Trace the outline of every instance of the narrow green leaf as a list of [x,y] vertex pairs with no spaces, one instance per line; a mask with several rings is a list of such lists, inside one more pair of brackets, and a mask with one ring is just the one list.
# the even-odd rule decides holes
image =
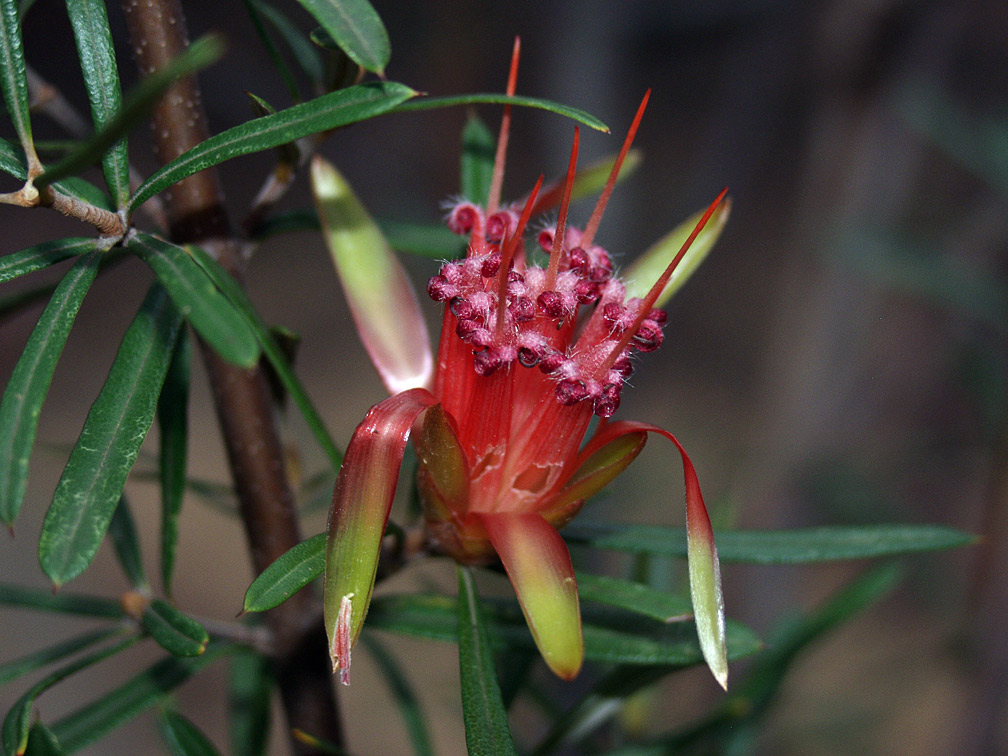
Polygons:
[[23,502],[31,452],[37,429],[40,412],[59,358],[82,301],[97,272],[102,253],[93,251],[76,263],[58,285],[30,337],[16,365],[0,402],[0,520],[10,524],[14,522]]
[[255,366],[259,356],[259,349],[256,338],[243,317],[220,291],[187,251],[181,247],[147,234],[137,233],[127,243],[127,248],[135,253],[151,267],[184,317],[223,359],[243,367]]
[[7,713],[2,726],[2,742],[4,754],[10,756],[24,753],[27,743],[29,730],[32,720],[32,710],[35,700],[45,691],[79,671],[100,662],[125,649],[137,641],[138,636],[132,636],[111,646],[101,649],[59,669],[44,678],[30,688],[14,705]]
[[230,663],[229,690],[229,727],[232,756],[264,756],[269,739],[272,681],[269,660],[261,654],[244,651],[233,654]]
[[0,4],[0,84],[8,112],[12,120],[23,150],[28,157],[28,163],[39,164],[34,150],[30,120],[28,90],[17,0],[3,0]]
[[338,470],[342,462],[342,455],[332,439],[320,415],[261,317],[237,282],[229,275],[202,249],[191,247],[191,253],[196,261],[224,295],[245,319],[251,328],[260,346],[292,400],[298,408],[319,445],[330,461],[334,470]]
[[101,618],[117,619],[123,617],[125,613],[119,602],[114,600],[62,592],[54,595],[51,591],[26,588],[19,586],[0,583],[0,605],[11,606],[19,606],[44,611]]
[[392,691],[394,701],[403,719],[413,747],[413,751],[416,756],[435,756],[429,732],[420,702],[394,657],[381,643],[368,636],[362,636],[362,640],[381,671],[383,678]]
[[134,519],[125,496],[121,496],[113,514],[108,531],[120,564],[125,574],[135,588],[145,590],[149,585],[143,567],[139,539]]
[[[453,233],[442,224],[417,223],[383,219],[375,219],[378,225],[389,244],[394,250],[409,254],[441,260],[459,258],[464,254],[467,244],[465,239]],[[293,211],[274,216],[264,221],[255,231],[255,238],[265,239],[278,234],[296,231],[319,231],[321,227],[317,213],[313,209]]]
[[[597,662],[685,667],[704,663],[695,630],[691,623],[661,623],[625,612],[602,612],[583,607],[583,628],[586,660]],[[367,627],[451,642],[457,641],[458,635],[451,598],[419,593],[415,595],[384,595],[373,598],[367,619]],[[517,602],[483,599],[483,606],[493,650],[534,649],[534,644]],[[763,644],[750,629],[730,620],[727,624],[728,654],[730,659],[742,658],[759,650]]]
[[[627,288],[627,296],[644,297],[675,257],[703,216],[705,211],[699,211],[656,242],[633,263],[624,274]],[[655,303],[659,307],[669,300],[686,282],[699,267],[715,244],[727,222],[731,207],[731,200],[726,198],[713,213],[702,230],[696,237],[683,257],[676,266]]]
[[[796,564],[826,561],[870,558],[961,547],[975,543],[977,536],[944,526],[907,524],[825,527],[779,531],[720,531],[715,535],[721,562],[745,562],[761,564]],[[583,525],[579,523],[564,530],[567,540],[603,549],[678,557],[686,556],[686,535],[683,529],[648,526]]]
[[64,752],[57,741],[55,736],[45,725],[40,722],[35,722],[31,727],[29,731],[26,749],[25,756],[63,756]]
[[83,254],[95,248],[95,238],[67,238],[44,242],[38,245],[0,257],[0,283],[4,283],[22,275],[46,268],[63,260]]
[[189,373],[191,358],[191,343],[187,330],[181,329],[177,340],[158,404],[158,420],[160,435],[159,460],[159,473],[161,488],[161,576],[165,592],[170,595],[177,543],[178,523],[186,486]]
[[203,626],[183,613],[168,602],[161,599],[153,599],[145,609],[141,618],[142,624],[152,637],[160,646],[173,655],[187,657],[198,656],[205,652],[209,640],[209,635]]
[[458,600],[457,615],[461,692],[467,746],[470,756],[488,756],[517,754],[509,728],[493,660],[488,632],[476,592],[475,581],[469,568],[458,566]]
[[[75,174],[98,161],[135,126],[142,121],[167,88],[177,80],[211,64],[223,54],[224,44],[218,37],[208,36],[193,42],[186,51],[167,65],[148,76],[126,97],[116,115],[91,137],[36,179],[35,184],[38,188]],[[134,210],[138,203],[131,203],[129,210]]]
[[455,234],[442,224],[436,225],[377,219],[377,222],[391,247],[399,252],[442,260],[459,258],[464,255],[468,243],[465,239]]
[[326,533],[321,533],[300,543],[289,550],[270,565],[254,580],[247,590],[244,602],[244,612],[261,612],[278,606],[322,574],[325,564],[325,551]]
[[272,25],[290,48],[299,65],[313,83],[322,84],[324,77],[323,65],[320,60],[317,49],[309,40],[303,32],[282,13],[272,5],[262,0],[249,0],[259,13]]
[[0,685],[8,683],[23,675],[39,669],[52,663],[66,658],[122,632],[121,628],[116,627],[94,630],[78,635],[22,657],[18,659],[0,664]]
[[580,741],[595,731],[623,710],[630,696],[653,684],[672,671],[668,666],[646,666],[620,665],[610,671],[593,685],[591,690],[558,718],[549,732],[532,752],[531,756],[544,756],[555,751],[563,743]]
[[268,34],[264,26],[262,16],[264,15],[262,11],[266,3],[259,0],[244,0],[244,4],[258,36],[271,62],[285,84],[291,97],[295,101],[300,101],[301,97],[296,83],[287,65]]
[[382,75],[391,55],[389,38],[381,19],[367,0],[298,0],[301,4],[331,36],[347,56],[365,70]]
[[162,167],[145,181],[130,200],[131,211],[155,194],[196,172],[236,157],[273,148],[311,134],[322,132],[377,116],[389,111],[417,94],[411,88],[393,81],[358,85],[330,93],[271,115],[258,118],[236,126],[208,139]]
[[691,602],[686,598],[655,589],[644,584],[607,577],[578,572],[577,577],[578,590],[582,600],[600,603],[628,610],[664,622],[684,621],[692,618],[693,612]]
[[545,99],[521,96],[510,97],[505,94],[495,93],[474,94],[439,97],[420,98],[412,102],[399,105],[395,108],[395,112],[412,112],[464,105],[489,104],[507,104],[520,107],[527,107],[545,110],[574,120],[598,131],[609,133],[610,129],[605,123],[585,111]]
[[128,475],[151,424],[177,333],[181,323],[181,316],[161,287],[155,283],[124,337],[103,388],[91,408],[77,443],[70,455],[42,528],[39,551],[42,567],[57,586],[80,574],[92,560],[100,545]]
[[484,122],[476,114],[471,114],[468,118],[462,134],[462,150],[460,170],[460,190],[463,197],[481,206],[486,206],[491,182],[496,150],[496,139]]
[[[122,96],[111,33],[103,0],[66,0],[68,13],[74,32],[78,54],[90,103],[95,131],[100,131],[114,119],[122,107]],[[126,139],[122,138],[110,145],[102,157],[102,162],[106,183],[117,207],[124,207],[129,197],[129,168]]]
[[213,643],[202,656],[186,658],[169,657],[153,665],[137,676],[117,688],[55,723],[51,729],[65,750],[70,753],[81,749],[147,709],[165,700],[175,688],[202,670],[224,653],[231,652],[234,648],[225,644]]
[[160,715],[158,719],[159,729],[171,752],[177,756],[219,756],[219,752],[210,740],[190,721],[176,712],[165,710]]

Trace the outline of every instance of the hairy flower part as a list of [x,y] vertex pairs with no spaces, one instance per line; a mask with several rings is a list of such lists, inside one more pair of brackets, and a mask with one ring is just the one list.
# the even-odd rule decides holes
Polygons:
[[[634,461],[652,432],[670,440],[681,454],[685,482],[690,583],[701,648],[716,679],[724,686],[728,677],[718,556],[695,470],[679,441],[669,432],[650,424],[612,421],[638,353],[652,352],[663,343],[666,312],[656,307],[675,269],[714,215],[715,236],[725,216],[724,191],[706,211],[661,272],[641,296],[627,296],[627,288],[615,273],[610,254],[594,241],[604,208],[647,104],[645,95],[595,210],[582,230],[566,222],[576,170],[579,134],[575,134],[556,224],[539,231],[534,239],[547,263],[535,264],[525,250],[525,234],[532,212],[545,209],[537,200],[542,178],[522,204],[500,204],[500,188],[510,112],[506,109],[486,208],[467,200],[456,202],[446,215],[448,228],[469,239],[465,258],[444,263],[427,285],[427,294],[444,308],[432,386],[404,390],[373,407],[350,441],[335,488],[326,550],[325,605],[334,666],[343,676],[367,610],[375,578],[379,548],[390,510],[400,463],[410,433],[418,454],[418,483],[430,549],[471,565],[500,559],[513,585],[534,640],[548,666],[561,678],[572,679],[582,667],[584,651],[576,580],[567,547],[558,531],[599,491]],[[507,86],[514,93],[517,54]],[[594,417],[599,419],[593,433],[585,438]]]

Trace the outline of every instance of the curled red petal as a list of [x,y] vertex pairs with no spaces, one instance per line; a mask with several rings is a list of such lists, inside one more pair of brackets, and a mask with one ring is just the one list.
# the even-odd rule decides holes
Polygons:
[[358,636],[369,605],[374,584],[381,542],[389,516],[403,455],[412,425],[421,413],[437,401],[425,389],[414,389],[393,396],[372,407],[351,438],[336,482],[329,518],[325,558],[324,615],[333,666],[345,676],[351,648]]
[[726,688],[728,674],[724,610],[718,554],[710,521],[703,499],[695,469],[684,448],[673,434],[653,424],[629,421],[619,421],[602,426],[580,454],[589,455],[627,434],[646,432],[656,433],[670,440],[681,454],[684,472],[687,515],[687,550],[691,595],[699,640],[704,657],[714,677],[722,687]]

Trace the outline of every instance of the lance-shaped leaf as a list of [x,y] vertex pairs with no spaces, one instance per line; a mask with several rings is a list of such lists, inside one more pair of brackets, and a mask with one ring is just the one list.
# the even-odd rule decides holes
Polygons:
[[81,749],[147,709],[163,701],[171,695],[171,691],[202,670],[222,654],[233,652],[236,647],[220,643],[212,643],[203,655],[189,658],[169,657],[156,663],[122,685],[92,701],[53,724],[52,730],[65,750],[70,753]]
[[461,693],[468,753],[472,756],[514,756],[516,751],[510,731],[494,664],[489,634],[477,594],[474,579],[469,569],[459,566],[458,571],[458,629]]
[[437,402],[430,393],[422,389],[414,389],[393,396],[374,406],[355,431],[347,448],[335,487],[329,518],[326,550],[324,592],[324,616],[334,670],[340,669],[342,681],[347,682],[351,648],[358,636],[369,605],[374,585],[381,542],[387,523],[406,443],[412,426],[420,413]]
[[[775,531],[723,531],[718,534],[718,548],[720,561],[762,564],[805,564],[839,560],[857,560],[962,547],[976,543],[978,539],[975,535],[940,525],[900,524],[859,526],[835,526]],[[687,535],[684,529],[652,526],[587,524],[578,522],[565,530],[567,540],[595,547],[637,554],[649,554],[672,557],[681,557],[687,555]]]
[[[653,245],[628,268],[624,276],[627,297],[644,297],[672,261],[704,215],[702,211],[689,218]],[[673,271],[668,281],[653,305],[659,308],[676,293],[701,264],[716,242],[729,216],[731,205],[730,199],[726,199],[716,208],[704,227],[698,234]]]
[[165,165],[146,180],[136,192],[130,202],[131,211],[155,194],[196,172],[236,157],[273,148],[311,134],[322,132],[377,116],[388,111],[418,93],[404,85],[393,82],[382,82],[356,85],[236,126],[206,140]]
[[176,712],[166,710],[161,713],[158,722],[162,736],[175,756],[219,756],[219,752],[210,740],[190,721]]
[[244,601],[244,612],[261,612],[278,606],[322,574],[325,568],[325,550],[326,534],[322,533],[308,539],[291,548],[272,563],[254,580],[247,590]]
[[475,203],[485,207],[487,201],[492,177],[496,146],[496,139],[484,122],[477,116],[472,113],[467,120],[462,137],[462,150],[460,166],[460,189],[462,196]]
[[0,664],[0,684],[6,684],[25,674],[32,672],[54,662],[70,656],[107,639],[123,632],[121,627],[106,627],[96,630],[92,630],[32,653],[24,657]]
[[[583,628],[586,661],[640,665],[657,664],[679,668],[705,663],[696,633],[691,624],[657,622],[638,614],[606,608],[597,612],[589,605],[583,608]],[[427,594],[383,595],[374,599],[368,618],[369,627],[447,642],[456,642],[458,638],[455,602],[451,597]],[[483,599],[494,650],[509,653],[536,649],[519,604],[512,600]],[[726,621],[729,659],[735,659],[750,655],[762,648],[762,643],[752,630],[736,622]]]
[[33,144],[30,120],[28,90],[19,16],[19,3],[15,0],[1,0],[0,5],[0,83],[7,108],[27,159],[28,172],[33,176],[37,174],[41,167]]
[[576,676],[583,664],[584,650],[577,586],[568,550],[559,533],[539,513],[478,513],[478,517],[485,527],[489,538],[500,558],[517,595],[534,640],[548,666],[560,677],[569,680]]
[[96,275],[101,257],[100,252],[94,251],[76,263],[58,285],[30,337],[14,369],[0,402],[0,519],[9,524],[15,520],[23,502],[30,457],[42,405],[49,388],[56,365],[82,301]]
[[58,484],[40,536],[39,554],[42,567],[57,586],[80,574],[96,554],[141,445],[152,423],[157,401],[182,317],[160,285],[154,284],[124,338],[104,385],[92,407]]
[[480,93],[463,95],[421,98],[411,103],[400,104],[395,108],[395,112],[409,112],[427,110],[464,105],[489,104],[509,105],[519,107],[528,107],[545,110],[574,120],[598,131],[609,133],[610,129],[604,122],[583,110],[540,98],[521,96],[515,96],[499,93]]
[[321,417],[270,330],[261,317],[238,282],[204,251],[197,247],[190,247],[193,257],[222,293],[247,321],[277,377],[301,412],[306,423],[335,469],[341,464],[342,456],[332,439]]
[[704,657],[715,678],[722,687],[726,687],[728,674],[725,629],[725,620],[718,555],[711,526],[695,470],[686,452],[676,437],[658,426],[637,422],[622,421],[606,425],[593,439],[593,443],[604,445],[612,439],[628,434],[654,432],[672,441],[681,455],[685,480],[687,525],[687,555],[691,594],[697,631]]
[[60,746],[55,736],[50,729],[40,722],[35,722],[30,729],[25,752],[26,756],[64,756],[65,753]]
[[273,682],[268,658],[260,654],[249,652],[239,652],[232,657],[229,664],[228,717],[232,756],[264,756],[269,739]]
[[691,619],[693,615],[691,604],[686,598],[661,591],[644,584],[580,572],[576,574],[580,598],[584,601],[595,602],[622,608],[666,623]]
[[[104,2],[93,0],[67,0],[68,13],[73,29],[77,48],[91,109],[95,130],[99,131],[111,122],[122,108],[122,96],[111,33]],[[129,196],[129,168],[126,138],[123,137],[108,148],[102,156],[102,162],[106,183],[117,207],[125,206]]]
[[[600,193],[604,188],[618,158],[618,155],[612,155],[576,171],[571,189],[571,201]],[[563,194],[565,181],[561,179],[546,187],[540,192],[533,208],[533,215],[559,207]],[[642,161],[642,152],[637,149],[628,149],[615,180],[616,184],[623,182],[639,167]]]
[[151,267],[185,318],[222,358],[242,367],[250,367],[256,364],[259,354],[258,343],[247,322],[185,249],[150,235],[139,233],[130,238],[127,246]]
[[383,679],[388,687],[399,710],[413,746],[414,756],[435,756],[428,727],[420,701],[396,657],[372,636],[365,635],[362,639],[369,654],[381,671]]
[[161,599],[154,599],[144,608],[141,618],[142,624],[158,644],[175,656],[198,656],[205,652],[210,637],[204,627],[167,602]]
[[426,327],[412,287],[403,268],[392,253],[380,230],[356,197],[348,183],[331,164],[316,156],[311,163],[312,185],[325,238],[360,337],[387,389],[392,394],[418,387],[429,388],[433,370],[433,359]]
[[[118,143],[122,137],[143,119],[168,87],[178,79],[210,64],[223,54],[224,44],[220,38],[209,36],[195,41],[180,55],[168,64],[147,77],[131,92],[113,118],[100,129],[38,178],[35,183],[38,187],[50,184],[77,173],[102,158],[110,147]],[[136,208],[135,203],[129,210]]]
[[358,65],[371,72],[382,75],[390,57],[390,41],[381,19],[367,0],[298,0],[329,34],[345,54]]
[[161,489],[161,577],[165,592],[171,594],[178,530],[177,525],[186,486],[189,373],[191,357],[191,341],[185,329],[179,333],[158,404],[158,419],[160,435],[159,466]]
[[43,269],[68,258],[80,255],[94,249],[96,241],[94,238],[68,238],[44,242],[24,250],[3,255],[0,259],[0,284],[22,275]]
[[108,531],[119,562],[126,576],[134,587],[145,592],[149,587],[142,561],[139,538],[134,518],[125,496],[121,496],[113,514]]
[[77,660],[55,671],[32,686],[14,705],[7,713],[2,726],[2,743],[5,756],[13,756],[25,753],[32,716],[32,710],[35,700],[44,692],[72,675],[109,657],[123,650],[136,642],[138,636],[133,636],[118,643],[99,650]]

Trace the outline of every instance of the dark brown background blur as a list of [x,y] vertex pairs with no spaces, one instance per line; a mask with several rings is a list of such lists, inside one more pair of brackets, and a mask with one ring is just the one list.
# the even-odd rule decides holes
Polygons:
[[[690,451],[717,524],[753,528],[896,521],[937,522],[987,534],[981,547],[908,559],[908,578],[900,591],[802,658],[758,743],[764,754],[1008,754],[1004,724],[1008,604],[1005,566],[1006,464],[1006,193],[1008,182],[1008,6],[999,2],[804,2],[752,2],[374,3],[389,28],[393,53],[387,76],[433,94],[503,90],[513,35],[523,37],[519,91],[583,107],[611,125],[614,136],[582,132],[582,160],[614,152],[645,89],[654,90],[637,142],[646,162],[615,194],[598,240],[625,262],[729,185],[735,202],[732,218],[714,253],[670,306],[665,347],[643,360],[620,414],[673,429]],[[253,258],[248,286],[266,316],[304,336],[297,367],[340,444],[383,391],[355,337],[320,239],[307,232],[271,241]],[[35,557],[38,529],[63,462],[150,277],[142,265],[129,263],[95,283],[68,343],[42,416],[27,501],[13,539],[0,538],[1,579],[46,586]],[[466,113],[454,110],[382,118],[336,134],[325,148],[377,217],[436,222],[441,201],[458,190],[458,137]],[[175,600],[187,612],[225,620],[235,616],[250,573],[239,526],[226,515],[189,501],[183,517]],[[239,3],[188,3],[193,37],[214,29],[232,42],[228,57],[201,76],[212,130],[220,131],[252,116],[244,89],[283,107],[288,101]],[[764,632],[789,608],[812,606],[864,565],[783,568],[727,566],[724,571],[729,613]],[[620,520],[681,523],[681,479],[672,448],[655,442],[593,513]],[[551,113],[517,111],[504,195],[521,196],[540,173],[557,176],[565,167],[573,125]],[[454,652],[437,644],[391,639],[414,660],[412,679],[428,701],[439,753],[463,753]],[[386,693],[363,652],[352,687],[342,692],[353,752],[395,754],[410,752]],[[27,60],[84,111],[85,101],[62,3],[39,0],[25,21]],[[690,672],[642,703],[652,732],[672,728],[719,698],[708,675]],[[0,614],[0,659],[11,659],[85,624],[5,609]],[[192,406],[192,474],[223,481],[227,474],[202,374],[197,370]],[[3,253],[83,229],[50,213],[2,208]],[[181,708],[225,748],[220,670],[181,689]],[[129,675],[129,668],[103,669],[46,694],[38,707],[48,721]],[[269,154],[225,164],[222,174],[237,220],[272,164]],[[151,485],[137,482],[127,488],[142,526],[149,571],[156,575],[157,498]],[[42,305],[0,323],[0,375],[8,376]],[[115,595],[127,586],[105,548],[92,569],[65,589]],[[149,717],[91,748],[89,753],[154,753]],[[324,464],[302,424],[293,416],[284,427],[308,474]],[[136,81],[117,5],[110,9],[124,80]],[[445,564],[395,579],[392,588],[452,579]],[[131,143],[131,159],[146,173],[154,168],[145,132]],[[435,266],[416,258],[407,262],[421,285]],[[520,741],[535,742],[533,718],[515,722]],[[21,681],[0,691],[4,711],[23,689]],[[303,185],[283,205],[295,209],[309,202]],[[322,530],[324,512],[306,517],[305,533]],[[583,224],[591,207],[578,207],[574,217]],[[479,110],[494,125],[500,110]],[[38,132],[59,135],[40,118]],[[129,661],[155,656],[138,649]]]

